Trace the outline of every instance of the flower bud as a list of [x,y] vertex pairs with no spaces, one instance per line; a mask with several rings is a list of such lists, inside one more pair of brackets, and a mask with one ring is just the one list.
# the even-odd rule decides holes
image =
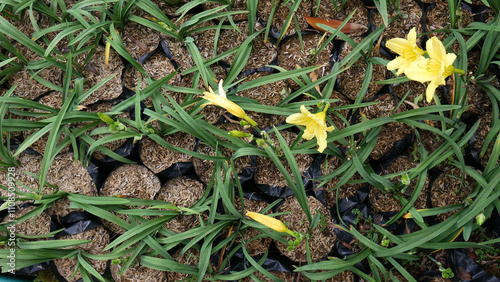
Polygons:
[[110,125],[114,123],[114,120],[110,117],[107,115],[103,113],[99,113],[101,112],[97,113],[98,117],[103,121]]
[[410,185],[411,181],[409,178],[409,177],[408,173],[401,175],[401,180],[402,184],[406,185]]
[[134,136],[133,140],[133,144],[134,144],[142,139],[142,135],[136,135],[138,136]]
[[235,130],[231,130],[233,131],[228,132],[229,135],[233,137],[241,138],[246,137],[250,137],[250,135],[251,134],[247,133],[241,131]]
[[122,131],[126,130],[126,126],[120,122],[118,121],[116,122],[115,123],[117,132],[118,131]]
[[256,142],[258,146],[265,146],[265,144],[266,144],[264,139],[257,139]]
[[282,232],[287,233],[293,236],[294,236],[293,232],[287,228],[285,224],[281,221],[272,217],[263,214],[252,212],[247,212],[247,216],[271,229],[272,229],[278,232]]
[[486,221],[486,217],[485,216],[482,212],[476,216],[476,221],[479,226],[480,226]]

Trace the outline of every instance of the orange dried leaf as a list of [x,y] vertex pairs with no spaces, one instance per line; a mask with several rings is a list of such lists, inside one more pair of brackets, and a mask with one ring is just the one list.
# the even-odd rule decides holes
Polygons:
[[[323,32],[327,32],[323,29],[321,28],[316,24],[323,24],[334,28],[338,28],[342,23],[342,21],[331,19],[327,19],[312,17],[305,15],[305,18],[308,23],[315,29]],[[346,33],[354,33],[364,31],[368,28],[367,27],[363,25],[349,22],[345,24],[345,25],[341,30],[341,32]]]

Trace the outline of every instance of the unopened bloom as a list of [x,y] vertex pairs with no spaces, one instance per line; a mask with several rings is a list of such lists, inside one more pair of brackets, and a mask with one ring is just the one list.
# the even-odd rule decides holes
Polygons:
[[246,133],[241,131],[235,130],[231,130],[233,131],[229,131],[228,134],[229,135],[233,137],[243,138],[244,137],[248,137],[252,136],[248,133]]
[[260,146],[266,146],[266,143],[264,139],[257,139],[256,142],[257,145]]
[[457,69],[452,65],[456,58],[456,55],[452,53],[447,54],[445,48],[440,40],[436,37],[433,37],[426,42],[426,46],[427,52],[430,58],[429,59],[421,58],[414,62],[405,72],[406,75],[409,79],[421,82],[430,82],[426,90],[426,98],[427,102],[431,102],[436,88],[440,85],[445,85],[445,78],[454,73],[455,72],[464,74],[464,70]]
[[219,95],[215,94],[209,86],[209,92],[203,92],[204,96],[201,97],[209,101],[209,102],[201,106],[203,107],[207,105],[215,105],[221,107],[225,109],[230,113],[235,116],[243,119],[247,121],[250,125],[255,126],[258,124],[249,117],[248,117],[244,110],[239,106],[233,102],[227,99],[226,94],[223,88],[223,80],[220,80],[218,90],[219,88]]
[[486,221],[486,217],[485,216],[482,212],[480,213],[476,216],[476,221],[479,226],[480,226]]
[[278,232],[281,232],[290,234],[291,236],[295,236],[293,232],[294,231],[289,230],[283,222],[279,220],[269,216],[262,214],[254,212],[247,212],[246,215],[256,221]]
[[105,66],[107,70],[108,68],[109,57],[110,51],[110,45],[111,47],[109,40],[109,38],[107,42],[106,41],[105,52]]
[[316,136],[318,146],[318,150],[321,154],[327,146],[326,137],[327,139],[327,131],[329,132],[333,131],[334,127],[333,126],[327,127],[325,121],[326,115],[326,111],[328,108],[328,104],[324,110],[318,113],[314,114],[310,113],[303,104],[300,108],[301,113],[291,114],[286,120],[287,123],[292,124],[306,126],[303,136],[304,139],[309,140]]
[[[110,52],[110,48],[111,46],[110,41],[112,38],[112,36],[111,36],[106,40],[105,53],[105,68],[108,69],[108,65]],[[115,30],[117,34],[119,33],[118,30]]]
[[407,39],[399,38],[394,38],[389,40],[386,45],[390,50],[400,55],[391,61],[387,65],[387,70],[394,70],[398,69],[397,75],[404,73],[410,66],[413,62],[422,57],[425,52],[416,45],[416,29],[412,28],[408,34]]

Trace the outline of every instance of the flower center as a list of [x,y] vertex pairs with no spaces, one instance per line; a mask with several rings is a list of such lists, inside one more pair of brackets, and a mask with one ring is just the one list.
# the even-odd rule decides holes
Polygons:
[[441,62],[439,62],[431,58],[431,59],[428,60],[426,66],[426,70],[433,73],[441,73],[443,68]]

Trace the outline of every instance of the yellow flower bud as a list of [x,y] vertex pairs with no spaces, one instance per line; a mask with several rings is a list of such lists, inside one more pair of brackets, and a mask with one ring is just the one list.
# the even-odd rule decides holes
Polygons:
[[263,214],[252,212],[247,212],[247,216],[260,223],[278,232],[280,232],[287,233],[294,237],[294,233],[286,227],[286,225],[281,221],[272,217]]

